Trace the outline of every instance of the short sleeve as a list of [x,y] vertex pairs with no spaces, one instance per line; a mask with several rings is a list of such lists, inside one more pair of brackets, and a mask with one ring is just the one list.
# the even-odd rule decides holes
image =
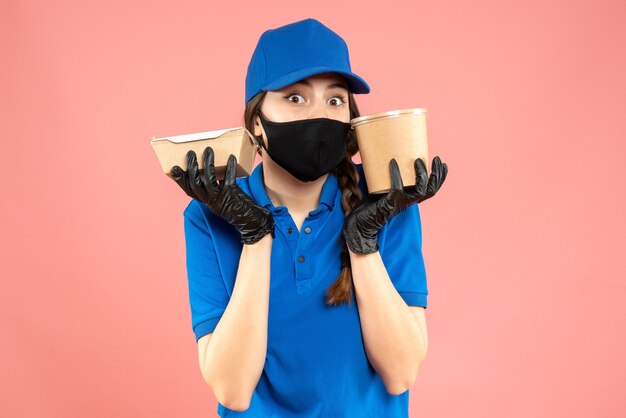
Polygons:
[[409,306],[420,306],[427,307],[427,297],[428,293],[426,272],[422,249],[422,234],[420,214],[418,204],[414,203],[390,219],[386,225],[379,231],[378,240],[381,257],[393,284],[400,295]]
[[221,273],[215,248],[215,244],[202,203],[194,199],[189,204],[184,212],[184,226],[186,249],[186,265],[188,280],[188,289],[192,320],[192,328],[197,342],[199,338],[213,331],[225,310],[229,300],[229,296]]

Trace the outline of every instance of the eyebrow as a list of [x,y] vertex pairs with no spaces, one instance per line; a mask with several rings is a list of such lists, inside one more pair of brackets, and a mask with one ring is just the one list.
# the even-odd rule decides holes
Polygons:
[[[347,84],[343,82],[336,82],[338,83],[333,83],[327,86],[327,90],[328,89],[336,87],[342,88],[348,91],[349,90]],[[306,80],[303,79],[292,84],[303,84],[312,87],[311,83]]]

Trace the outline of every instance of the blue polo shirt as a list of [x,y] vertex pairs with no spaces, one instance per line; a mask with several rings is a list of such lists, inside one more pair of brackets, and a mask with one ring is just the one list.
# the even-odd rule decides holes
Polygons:
[[[218,404],[218,414],[222,417],[313,418],[408,417],[409,390],[397,396],[389,394],[377,372],[373,369],[366,356],[356,300],[353,296],[352,306],[329,307],[325,305],[325,292],[340,274],[340,247],[337,242],[345,219],[337,178],[330,172],[323,186],[318,207],[309,213],[299,232],[286,206],[274,207],[263,186],[263,165],[261,161],[249,176],[236,179],[240,188],[273,214],[276,226],[276,236],[272,243],[268,329],[268,345],[264,369],[247,410],[239,413]],[[184,223],[189,296],[193,330],[196,340],[214,330],[228,303],[234,287],[242,246],[239,232],[231,225],[213,213],[200,201],[193,199],[184,211]],[[378,240],[381,257],[395,288],[408,305],[426,307],[428,293],[422,249],[421,223],[418,205],[414,204],[392,218],[379,233]],[[365,196],[367,188],[361,163],[356,165],[361,178],[359,186]]]

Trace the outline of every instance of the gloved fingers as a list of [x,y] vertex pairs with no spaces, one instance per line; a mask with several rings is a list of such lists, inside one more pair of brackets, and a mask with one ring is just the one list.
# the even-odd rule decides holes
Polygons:
[[224,186],[226,187],[234,185],[236,182],[236,168],[237,164],[236,157],[232,154],[230,154],[227,164],[224,181]]
[[418,201],[423,198],[426,193],[428,180],[428,175],[426,165],[421,158],[417,158],[414,162],[415,178],[415,185],[412,189],[407,192],[407,194],[412,201]]
[[392,158],[389,163],[389,167],[391,180],[391,190],[403,190],[403,185],[402,180],[399,168],[396,159]]
[[443,170],[443,165],[441,160],[439,156],[435,156],[433,160],[432,167],[433,165],[433,171],[435,174],[434,178],[435,178],[432,191],[433,195],[438,191],[442,182]]
[[212,198],[216,198],[219,192],[219,185],[216,178],[214,162],[214,152],[211,147],[207,146],[204,151],[203,155],[204,177],[204,182],[208,195]]
[[442,171],[443,171],[440,182],[439,187],[440,188],[443,183],[444,183],[447,176],[448,171],[448,167],[446,163],[443,163],[442,166]]
[[427,169],[426,164],[421,158],[417,158],[415,162],[414,167],[416,171],[416,182],[417,186],[416,187],[419,194],[423,196],[426,192],[428,180],[428,173]]
[[389,163],[389,169],[391,180],[391,188],[387,193],[376,199],[375,204],[378,212],[384,216],[382,217],[386,220],[390,218],[394,212],[401,210],[399,203],[399,199],[402,199],[403,193],[403,185],[400,172],[399,167],[395,158],[392,158]]
[[428,184],[427,189],[425,196],[420,200],[423,201],[430,198],[436,194],[440,186],[443,173],[443,167],[440,158],[437,156],[433,159],[431,173]]
[[170,175],[171,173],[173,179],[183,190],[186,194],[192,198],[197,199],[197,196],[194,194],[189,185],[187,173],[180,167],[176,165],[170,171]]
[[187,166],[188,182],[190,187],[192,191],[198,198],[200,200],[206,203],[208,200],[207,190],[205,188],[201,178],[198,173],[198,167],[196,155],[194,151],[190,150],[187,154]]
[[389,169],[391,181],[391,187],[389,191],[379,199],[376,201],[380,208],[385,208],[389,209],[393,207],[398,193],[399,192],[401,193],[403,189],[403,185],[399,168],[396,159],[392,158],[389,163]]

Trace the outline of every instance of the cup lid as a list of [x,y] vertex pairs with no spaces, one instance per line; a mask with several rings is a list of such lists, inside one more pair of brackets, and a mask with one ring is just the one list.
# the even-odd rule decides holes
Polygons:
[[408,108],[406,109],[394,110],[383,112],[381,112],[355,118],[349,121],[352,127],[357,125],[369,122],[383,118],[402,116],[415,114],[426,113],[426,108]]

